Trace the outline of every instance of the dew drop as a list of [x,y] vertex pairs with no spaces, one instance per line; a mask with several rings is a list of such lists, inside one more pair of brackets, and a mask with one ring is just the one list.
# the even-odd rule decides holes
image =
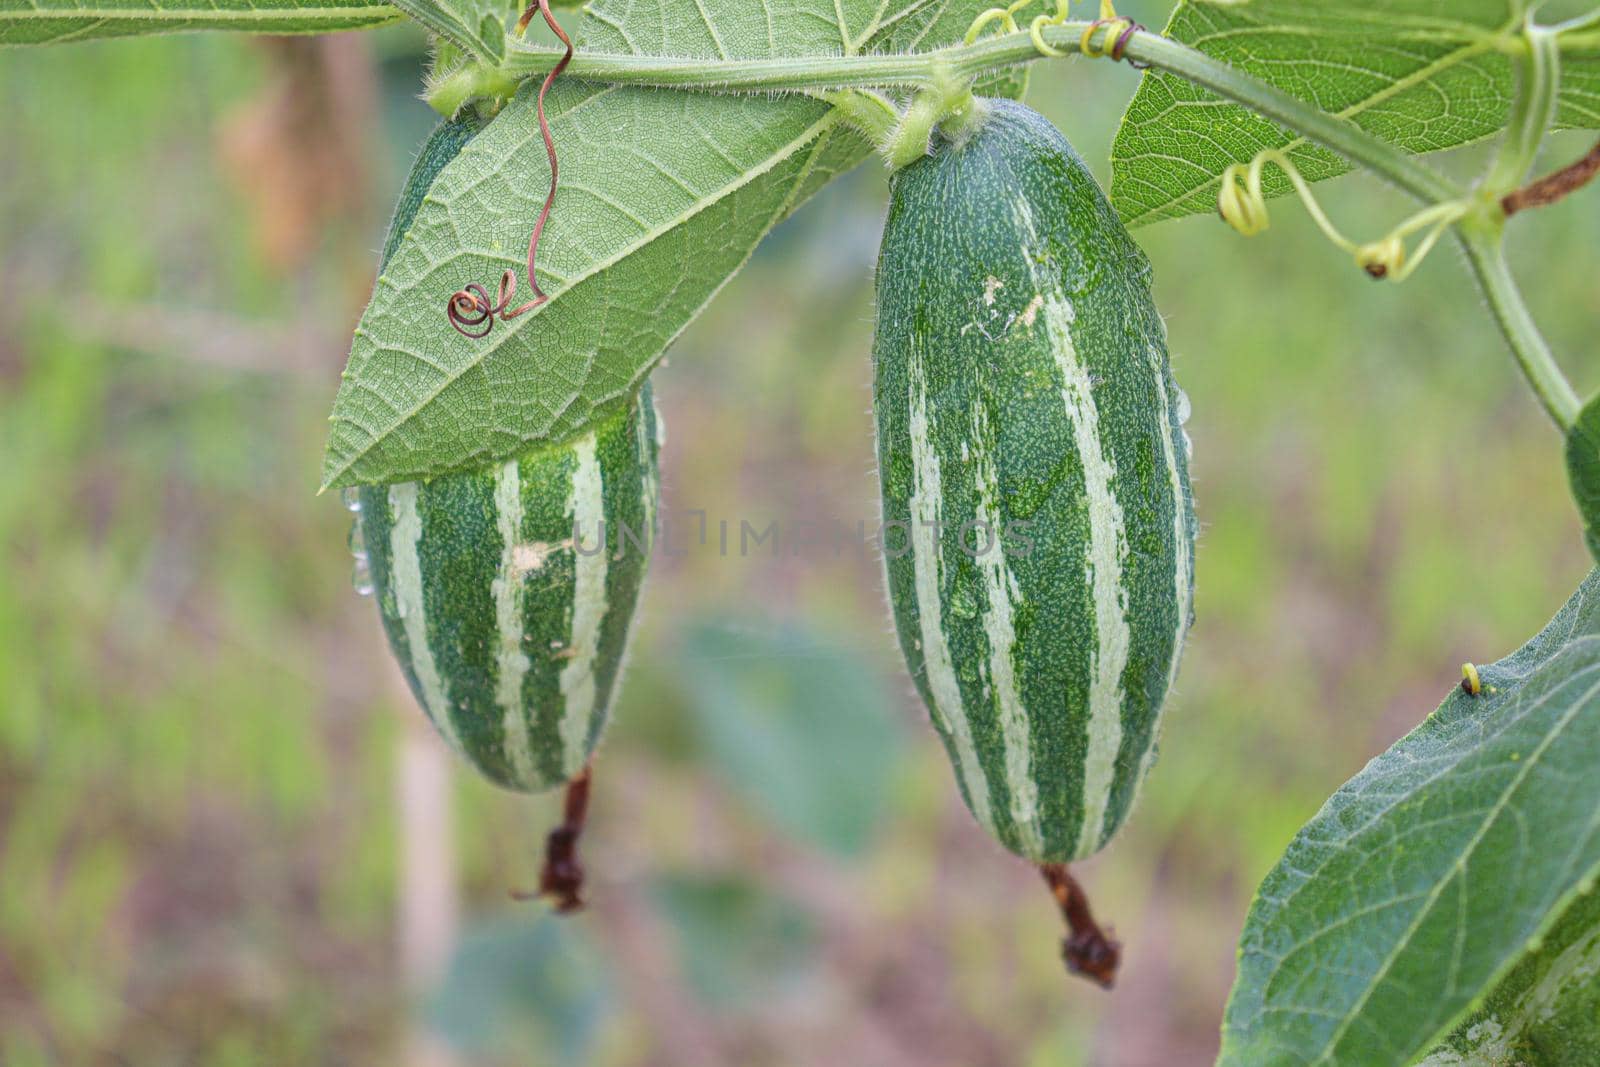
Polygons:
[[1182,437],[1185,452],[1186,462],[1192,462],[1193,458],[1193,447],[1192,440],[1186,430],[1180,430]]
[[357,558],[353,566],[351,578],[352,587],[359,596],[366,597],[373,595],[375,588],[365,556]]
[[1180,387],[1177,391],[1177,419],[1180,426],[1186,424],[1191,415],[1191,403],[1186,393]]
[[366,562],[368,555],[365,546],[363,528],[359,518],[352,522],[347,541],[348,546],[353,556],[359,561]]
[[341,489],[341,499],[346,509],[353,513],[359,513],[362,507],[358,487],[350,486]]

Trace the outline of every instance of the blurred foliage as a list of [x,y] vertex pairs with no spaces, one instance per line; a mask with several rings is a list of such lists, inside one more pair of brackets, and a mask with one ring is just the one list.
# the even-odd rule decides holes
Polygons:
[[[1124,835],[1082,873],[1126,949],[1122,983],[1110,996],[1065,977],[1057,957],[1058,920],[1034,873],[991,846],[965,813],[887,627],[878,560],[862,552],[719,554],[714,544],[656,558],[629,677],[601,758],[585,848],[592,907],[553,936],[536,904],[506,912],[505,890],[530,884],[558,798],[520,799],[456,772],[456,860],[468,920],[455,973],[494,985],[499,1019],[546,979],[540,938],[558,936],[603,965],[608,998],[575,997],[557,1025],[594,1064],[1179,1065],[1210,1063],[1249,893],[1329,792],[1411,726],[1465,660],[1491,661],[1521,642],[1565,599],[1588,565],[1555,434],[1525,390],[1459,264],[1442,254],[1405,285],[1374,285],[1289,208],[1251,242],[1206,217],[1144,228],[1180,380],[1190,395],[1199,511],[1198,616],[1155,772]],[[430,999],[408,997],[397,968],[397,740],[417,712],[394,678],[371,606],[349,591],[345,512],[313,494],[326,412],[398,183],[431,118],[417,100],[423,40],[399,28],[296,45],[182,37],[8,54],[0,70],[0,285],[0,563],[0,1062],[7,1064],[410,1064],[416,1027],[452,1028],[435,1006],[477,1000],[452,978]],[[869,387],[870,276],[884,204],[883,174],[870,164],[785,223],[679,343],[656,380],[667,423],[665,507],[730,520],[877,519]],[[1583,393],[1600,384],[1587,364],[1600,297],[1600,218],[1589,195],[1518,222],[1512,250],[1540,319]],[[353,190],[339,209],[261,195],[230,151],[273,94],[308,63],[346,116],[301,148]],[[1061,126],[1104,178],[1114,124],[1137,79],[1126,67],[1066,61],[1039,66],[1029,99]],[[1363,177],[1327,184],[1327,208],[1351,232],[1381,232],[1406,209],[1400,196]],[[459,1063],[492,1062],[504,1049],[445,1043]],[[840,769],[789,775],[783,752]],[[1576,157],[1588,142],[1558,139],[1550,161]],[[1159,25],[1165,6],[1146,2],[1129,13]],[[754,990],[731,1012],[719,995]],[[862,711],[841,723],[825,702]]]
[[708,765],[730,786],[742,804],[762,814],[777,828],[797,838],[848,857],[860,851],[878,832],[892,772],[900,756],[900,737],[881,681],[847,650],[825,644],[794,623],[774,631],[722,621],[696,624],[672,659]]
[[799,978],[805,968],[815,935],[810,917],[797,904],[762,889],[758,883],[740,876],[711,877],[682,874],[662,876],[652,887],[653,900],[675,932],[675,946],[686,982],[699,1000],[716,1009],[737,1009],[780,992]]
[[529,1062],[586,1063],[591,1058],[599,1024],[611,1006],[611,995],[601,959],[580,926],[550,916],[502,915],[469,928],[462,936],[452,963],[428,1006],[428,1021],[454,1048],[484,1064],[525,1064]]

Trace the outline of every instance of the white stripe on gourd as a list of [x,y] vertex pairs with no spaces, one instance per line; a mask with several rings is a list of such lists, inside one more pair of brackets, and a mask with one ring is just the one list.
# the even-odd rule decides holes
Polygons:
[[458,751],[465,751],[452,720],[448,697],[433,656],[429,642],[420,553],[423,525],[418,502],[417,483],[401,483],[389,487],[388,496],[394,519],[391,531],[391,570],[396,608],[405,632],[413,673],[418,683],[425,712],[450,745]]
[[1105,829],[1105,819],[1115,777],[1115,759],[1122,743],[1122,675],[1128,661],[1131,633],[1127,618],[1128,596],[1122,582],[1122,564],[1128,552],[1123,510],[1113,488],[1118,477],[1114,461],[1102,447],[1100,421],[1091,376],[1077,356],[1070,334],[1075,312],[1056,280],[1040,268],[1048,259],[1048,251],[1041,247],[1028,203],[1019,199],[1015,204],[1018,226],[1025,236],[1024,251],[1037,293],[1044,297],[1040,316],[1060,375],[1061,396],[1082,465],[1090,526],[1090,545],[1084,569],[1093,597],[1097,640],[1092,648],[1088,740],[1083,770],[1083,814],[1076,851],[1080,856],[1095,852]]
[[503,750],[508,763],[521,781],[536,781],[538,773],[532,750],[528,721],[523,705],[523,684],[531,663],[523,648],[522,591],[526,575],[517,557],[523,521],[519,462],[511,460],[497,470],[494,500],[497,526],[503,547],[499,573],[492,583],[500,645],[497,655],[496,695],[502,714]]
[[[566,510],[573,520],[575,563],[575,585],[571,623],[565,655],[569,656],[560,673],[559,686],[565,702],[559,728],[564,750],[563,767],[570,774],[575,774],[587,759],[587,740],[596,698],[596,681],[594,673],[607,606],[606,585],[608,552],[604,524],[603,480],[596,450],[596,435],[592,432],[579,439],[574,446],[575,460]],[[583,548],[579,538],[592,538],[595,544]]]
[[943,570],[941,532],[942,487],[939,457],[933,445],[934,427],[929,415],[926,380],[920,352],[912,351],[909,362],[909,430],[914,478],[909,520],[924,671],[932,698],[932,711],[950,737],[957,754],[957,773],[977,821],[992,833],[996,831],[987,782],[979,762],[942,621],[942,594]]
[[999,508],[998,476],[993,458],[992,437],[985,406],[973,404],[973,439],[981,444],[976,455],[977,522],[987,535],[982,546],[967,546],[979,550],[976,559],[984,581],[986,607],[983,622],[989,650],[988,675],[1002,732],[1011,818],[1027,851],[1038,852],[1044,845],[1038,821],[1038,790],[1033,778],[1031,725],[1017,681],[1014,660],[1017,642],[1014,621],[1014,603],[1021,595],[1002,546],[1003,521]]

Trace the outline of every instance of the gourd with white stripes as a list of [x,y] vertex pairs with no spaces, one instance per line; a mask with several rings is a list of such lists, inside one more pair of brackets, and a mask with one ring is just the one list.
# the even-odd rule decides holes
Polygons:
[[420,705],[445,739],[489,779],[508,788],[532,792],[561,785],[582,770],[600,738],[622,668],[634,611],[646,574],[657,499],[658,425],[648,382],[635,401],[573,442],[536,448],[489,468],[416,482],[361,488],[359,514],[371,578],[389,643]]
[[1192,609],[1193,515],[1182,397],[1170,373],[1163,324],[1151,298],[1149,265],[1071,145],[1046,119],[1018,103],[990,99],[962,142],[940,141],[930,156],[896,172],[878,269],[874,385],[889,592],[902,650],[953,763],[962,794],[977,820],[1008,849],[1042,864],[1078,860],[1102,848],[1123,821],[1154,758],[1163,701],[1173,682]]
[[[645,578],[657,509],[659,428],[649,383],[576,440],[534,447],[507,461],[423,481],[359,488],[354,497],[366,570],[391,648],[423,710],[446,740],[488,778],[508,788],[532,792],[564,784],[583,768],[599,740],[621,672],[634,610]],[[435,129],[408,177],[386,239],[381,265],[396,251],[433,181],[482,125],[470,110]]]

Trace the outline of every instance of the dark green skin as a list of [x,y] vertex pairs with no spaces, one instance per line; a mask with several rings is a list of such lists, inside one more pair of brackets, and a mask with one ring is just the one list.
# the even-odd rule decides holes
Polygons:
[[[918,476],[909,397],[925,396],[942,485],[939,618],[960,692],[960,709],[939,709],[924,642],[914,555],[899,532],[886,535],[887,580],[902,650],[952,757],[968,806],[991,811],[987,828],[1008,848],[1041,863],[1076,860],[1102,847],[1126,816],[1155,744],[1159,715],[1190,618],[1194,522],[1176,388],[1167,362],[1164,328],[1150,295],[1150,267],[1077,154],[1050,122],[1019,103],[990,99],[985,124],[963,144],[938,143],[930,156],[896,173],[878,269],[875,404],[885,522],[908,520]],[[1084,569],[1094,549],[1088,470],[1063,393],[1069,376],[1060,363],[1062,332],[1070,338],[1069,356],[1087,372],[1101,450],[1116,472],[1108,484],[1123,516],[1119,587],[1126,599],[1127,651],[1123,670],[1104,669],[1120,691],[1116,733],[1102,731],[1103,750],[1115,754],[1110,775],[1091,776],[1093,655],[1103,655],[1094,588]],[[960,524],[981,514],[978,455],[993,463],[1000,531],[1021,519],[1033,527],[1002,544],[1018,593],[1009,597],[1015,636],[1008,659],[1026,713],[1027,780],[1038,793],[1035,807],[1011,784],[993,642],[983,621],[996,606],[978,561],[959,549]],[[963,716],[982,775],[963,774],[959,740],[947,719]],[[1041,296],[1057,297],[1071,315],[1051,320]],[[1014,792],[1033,818],[1014,817]],[[1019,221],[1019,204],[1032,216],[1032,231]]]
[[[605,614],[594,659],[596,700],[581,728],[581,752],[564,745],[560,726],[569,709],[560,682],[576,643],[573,632],[577,553],[570,548],[552,550],[539,568],[521,579],[519,587],[520,647],[528,662],[519,691],[532,772],[519,774],[505,727],[506,707],[498,700],[501,637],[495,597],[496,583],[506,576],[495,479],[503,463],[482,470],[441,476],[417,486],[422,535],[418,552],[429,652],[444,688],[444,701],[430,701],[399,601],[391,540],[396,521],[388,487],[362,487],[360,514],[376,596],[389,642],[421,707],[431,716],[442,702],[450,721],[437,724],[486,778],[509,788],[533,792],[563,783],[579,770],[598,742],[622,667],[632,617],[646,577],[654,503],[657,426],[648,382],[635,405],[595,427],[596,455],[602,476],[606,535]],[[517,457],[522,513],[516,543],[557,546],[574,535],[574,522],[567,506],[577,460],[570,444],[535,448]],[[597,530],[580,530],[586,551],[598,547]],[[628,539],[623,530],[639,535],[643,546]]]
[[[639,394],[593,426],[609,549],[605,586],[606,608],[594,659],[595,700],[581,723],[582,745],[565,744],[560,727],[568,709],[560,678],[572,652],[577,553],[558,549],[519,585],[520,646],[528,661],[520,686],[520,705],[527,732],[525,757],[520,768],[506,730],[507,709],[499,698],[501,636],[494,589],[506,573],[495,481],[508,462],[518,464],[522,513],[517,544],[558,544],[574,534],[574,519],[567,508],[578,458],[573,442],[544,444],[487,467],[439,476],[415,487],[422,534],[418,549],[428,650],[444,692],[431,703],[397,599],[392,542],[395,520],[389,485],[359,488],[360,520],[374,589],[388,642],[421,706],[447,738],[492,782],[525,792],[558,786],[575,774],[599,741],[621,670],[633,613],[645,579],[654,517],[658,427],[648,382]],[[470,108],[458,119],[440,123],[421,150],[404,187],[386,238],[379,271],[402,241],[435,178],[482,127]],[[580,531],[587,546],[597,544],[596,529]],[[622,529],[638,536],[644,544],[625,539]],[[448,329],[441,302],[439,329]]]
[[412,224],[433,182],[442,170],[484,126],[473,107],[468,106],[457,117],[439,123],[422,146],[405,182],[386,234],[380,258],[380,272],[386,266]]

